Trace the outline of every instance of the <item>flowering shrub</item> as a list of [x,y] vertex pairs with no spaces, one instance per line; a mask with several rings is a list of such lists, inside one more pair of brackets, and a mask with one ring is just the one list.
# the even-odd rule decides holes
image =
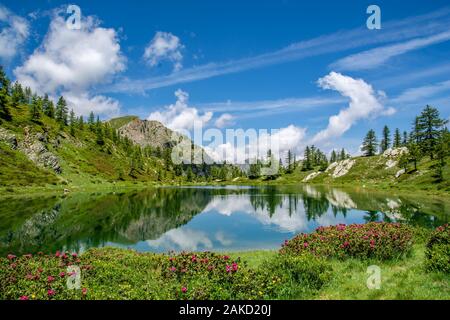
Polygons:
[[306,252],[323,257],[333,257],[342,258],[349,257],[387,259],[398,257],[407,253],[412,247],[413,231],[409,226],[397,223],[385,223],[374,222],[365,224],[340,225],[327,227],[320,227],[314,232],[310,234],[300,234],[291,240],[284,243],[279,253],[297,255]]
[[428,270],[445,272],[446,273],[450,273],[450,228],[449,224],[447,224],[437,228],[432,234],[426,246],[426,266]]
[[83,270],[89,270],[90,266],[82,264],[80,260],[75,256],[58,252],[54,255],[45,255],[41,252],[34,256],[30,254],[21,256],[17,256],[10,254],[5,258],[0,258],[0,299],[16,299],[25,300],[48,299],[82,299],[86,296],[83,295],[81,290],[67,290],[67,279],[70,275],[65,272],[68,266],[76,265]]

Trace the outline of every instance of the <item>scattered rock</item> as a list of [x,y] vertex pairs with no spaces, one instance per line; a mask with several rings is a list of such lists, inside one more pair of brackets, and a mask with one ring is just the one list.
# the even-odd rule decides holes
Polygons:
[[402,169],[398,171],[395,175],[396,179],[397,178],[404,174],[405,173],[405,169]]
[[342,161],[341,161],[336,164],[332,176],[334,178],[342,177],[342,176],[346,175],[356,162],[355,160],[351,159],[347,159]]
[[311,180],[318,176],[318,174],[319,176],[321,172],[314,172],[310,174],[302,180],[302,182],[306,182]]
[[10,147],[13,149],[17,149],[18,143],[17,139],[15,135],[2,128],[0,128],[0,141],[4,142],[5,143]]
[[408,148],[404,147],[399,147],[401,148],[390,148],[386,150],[383,154],[383,157],[388,158],[397,158],[402,155],[406,153],[408,153]]
[[335,168],[338,164],[338,162],[335,162],[331,163],[325,171],[326,172],[328,172]]
[[398,161],[391,159],[389,159],[386,163],[386,169],[389,169],[395,167],[397,165]]

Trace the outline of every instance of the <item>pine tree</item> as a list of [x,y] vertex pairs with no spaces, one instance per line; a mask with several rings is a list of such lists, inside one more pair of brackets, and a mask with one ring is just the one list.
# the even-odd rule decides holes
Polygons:
[[70,126],[70,134],[73,136],[75,136],[75,130],[77,123],[74,111],[73,112],[73,108],[70,112],[69,122]]
[[0,66],[0,118],[2,118],[6,120],[11,120],[11,114],[9,109],[10,105],[10,99],[9,90],[10,82],[4,71],[2,66]]
[[77,126],[80,131],[84,130],[84,119],[82,115],[78,118],[78,124]]
[[338,162],[337,161],[337,154],[335,150],[333,149],[330,156],[330,163]]
[[39,121],[41,118],[42,111],[42,107],[43,101],[42,103],[42,98],[37,96],[38,95],[34,95],[32,99],[32,102],[30,106],[30,119],[33,121]]
[[344,148],[342,148],[340,154],[340,160],[344,160],[348,158],[347,154]]
[[20,83],[16,81],[12,87],[11,92],[11,103],[12,107],[17,108],[20,104],[24,104],[25,102],[25,98],[23,89]]
[[409,162],[413,162],[414,166],[414,170],[417,171],[417,164],[420,160],[422,156],[422,154],[420,148],[418,144],[414,142],[408,144],[408,156]]
[[94,131],[95,117],[94,113],[91,110],[88,120],[88,125],[90,130],[93,131]]
[[287,160],[287,173],[292,173],[293,171],[293,159],[291,150],[289,148],[288,152],[286,162]]
[[431,106],[427,105],[422,112],[420,116],[416,118],[415,127],[414,125],[415,132],[415,136],[420,148],[424,154],[429,155],[431,159],[433,159],[434,153],[435,148],[440,138],[442,132],[443,126],[448,122],[440,118],[439,111],[435,108]]
[[444,128],[440,138],[435,148],[435,152],[438,163],[436,167],[436,176],[438,180],[439,181],[444,181],[443,170],[446,164],[446,158],[450,156],[450,134],[447,128]]
[[304,157],[302,169],[304,171],[308,171],[312,169],[312,161],[311,157],[313,149],[312,151],[309,146],[307,146],[304,153]]
[[403,134],[402,146],[406,146],[408,142],[408,135],[407,131],[404,131]]
[[61,96],[58,101],[56,106],[55,117],[60,126],[63,127],[68,125],[68,111],[67,104],[63,96]]
[[401,147],[401,143],[402,144],[400,131],[397,127],[394,134],[393,148],[397,148]]
[[364,156],[374,156],[376,153],[378,143],[377,142],[375,131],[371,129],[367,134],[363,142],[362,150],[364,154]]
[[380,144],[380,153],[384,153],[390,146],[391,141],[390,134],[390,129],[385,125],[383,129],[382,137],[383,135],[383,137]]
[[54,102],[50,100],[47,94],[45,94],[43,101],[43,111],[45,115],[51,118],[55,118],[55,108],[53,103]]

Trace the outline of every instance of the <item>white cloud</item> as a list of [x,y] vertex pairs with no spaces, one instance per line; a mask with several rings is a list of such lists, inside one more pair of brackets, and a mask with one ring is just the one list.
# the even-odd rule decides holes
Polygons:
[[74,94],[73,92],[63,92],[62,94],[65,98],[67,102],[69,109],[73,109],[76,114],[83,115],[89,115],[92,110],[97,114],[105,115],[111,117],[119,115],[120,107],[120,103],[115,99],[110,98],[105,96],[99,95],[92,96],[85,92],[79,93]]
[[144,54],[144,58],[151,66],[155,66],[163,60],[170,60],[173,64],[174,71],[179,71],[182,67],[182,62],[183,56],[181,52],[183,48],[179,38],[171,33],[158,31],[153,38],[146,48]]
[[216,119],[215,124],[215,126],[219,128],[223,128],[231,125],[234,124],[234,116],[230,115],[232,114],[225,113],[220,116],[220,117]]
[[0,32],[0,58],[5,59],[10,59],[14,57],[19,49],[28,37],[29,33],[29,24],[27,20],[21,17],[14,14],[9,10],[0,4],[0,23],[5,25]]
[[[275,130],[272,132],[255,132],[255,136],[253,137],[245,131],[242,132],[242,136],[247,136],[246,143],[242,144],[228,141],[220,143],[204,146],[205,151],[214,161],[219,162],[226,161],[229,163],[235,163],[242,164],[249,159],[253,160],[257,158],[261,159],[265,157],[269,149],[271,149],[275,158],[280,158],[284,159],[289,149],[298,154],[302,151],[304,146],[303,141],[307,130],[293,125],[289,126]],[[239,134],[236,130],[234,134]]]
[[[125,59],[121,52],[116,30],[99,27],[99,22],[93,17],[88,16],[82,20],[81,30],[73,30],[66,27],[65,20],[59,16],[54,16],[50,24],[49,30],[42,44],[28,58],[22,66],[17,67],[14,71],[18,81],[39,93],[48,93],[55,96],[63,93],[70,97],[70,101],[74,102],[85,103],[85,105],[73,105],[74,110],[78,113],[83,113],[93,111],[98,114],[115,112],[118,107],[118,102],[103,96],[93,96],[88,92],[96,85],[107,82],[116,74],[125,69]],[[114,110],[108,110],[109,105]]]
[[318,80],[318,84],[321,88],[334,90],[338,91],[341,95],[350,99],[348,107],[342,110],[336,115],[330,116],[327,128],[317,133],[312,140],[313,143],[322,142],[326,142],[330,140],[339,137],[352,127],[354,123],[359,120],[382,115],[392,114],[395,110],[392,108],[385,109],[381,101],[386,98],[383,92],[375,93],[371,85],[367,84],[363,79],[356,79],[332,71],[330,74]]
[[396,56],[431,45],[450,40],[450,31],[448,31],[433,35],[428,37],[410,40],[406,42],[376,48],[352,55],[339,60],[332,64],[332,68],[340,70],[360,70],[376,68],[382,65],[390,59]]
[[188,93],[178,89],[175,93],[177,100],[175,103],[165,107],[163,111],[157,111],[153,112],[149,115],[148,120],[154,120],[158,121],[162,123],[169,128],[173,130],[188,130],[192,129],[195,123],[201,123],[205,126],[211,119],[214,113],[210,112],[206,112],[201,115],[198,110],[194,107],[188,107],[188,101],[189,97]]
[[392,103],[399,103],[416,102],[422,99],[432,97],[439,93],[445,92],[450,90],[450,80],[437,83],[420,87],[410,88],[404,91],[397,97],[391,100]]
[[172,250],[173,248],[177,248],[180,250],[193,251],[197,251],[200,249],[210,249],[214,246],[212,242],[204,232],[190,229],[186,228],[180,228],[178,229],[173,229],[167,232],[158,239],[156,240],[147,240],[146,242],[149,246],[154,247],[161,247]]

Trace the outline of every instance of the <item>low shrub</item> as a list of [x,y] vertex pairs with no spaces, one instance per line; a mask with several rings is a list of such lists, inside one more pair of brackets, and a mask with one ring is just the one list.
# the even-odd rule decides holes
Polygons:
[[[6,258],[0,258],[0,299],[15,300],[19,299],[28,300],[103,299],[180,299],[184,300],[221,299],[280,299],[300,296],[300,294],[320,288],[328,279],[329,269],[323,260],[311,255],[290,256],[278,255],[256,268],[251,268],[239,259],[234,259],[229,256],[208,252],[198,253],[162,254],[140,253],[134,251],[114,248],[90,249],[79,256],[75,254],[59,253],[52,255],[26,255],[19,257],[10,255]],[[81,288],[70,291],[67,286],[67,280],[71,275],[67,273],[67,267],[77,265],[81,270]]]
[[300,234],[291,240],[284,243],[279,253],[297,255],[308,252],[321,257],[332,257],[343,258],[347,257],[366,258],[374,258],[384,260],[395,258],[406,254],[411,250],[413,242],[413,233],[412,228],[406,225],[397,223],[372,222],[365,224],[358,224],[346,225],[342,224],[335,226],[317,228],[316,231],[310,234]]
[[438,271],[446,273],[450,273],[450,228],[449,223],[438,228],[432,233],[426,246],[426,252],[425,250],[426,258],[426,266],[427,270],[434,271]]

